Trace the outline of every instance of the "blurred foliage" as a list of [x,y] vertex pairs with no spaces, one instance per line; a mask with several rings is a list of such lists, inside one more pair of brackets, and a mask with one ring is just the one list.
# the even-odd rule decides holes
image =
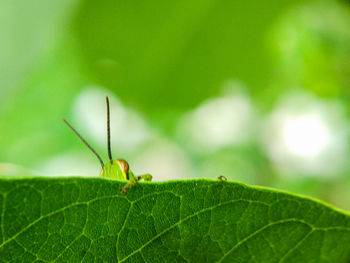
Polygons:
[[[350,12],[348,3],[339,1],[300,1],[296,0],[255,2],[197,0],[170,2],[155,0],[145,3],[138,1],[83,1],[79,2],[34,0],[29,3],[19,0],[1,0],[0,5],[0,117],[0,174],[9,174],[8,163],[23,166],[16,171],[21,175],[23,167],[41,173],[50,171],[52,175],[98,174],[98,163],[93,157],[59,119],[64,116],[106,157],[103,127],[105,119],[103,94],[108,94],[113,98],[116,109],[112,119],[118,129],[112,130],[114,155],[128,159],[136,172],[151,172],[160,180],[173,179],[179,176],[216,178],[222,173],[229,179],[270,186],[315,196],[349,210],[350,165],[345,161],[349,157],[350,41]],[[283,120],[269,125],[270,121],[284,113],[298,114],[303,110],[320,115],[332,128],[326,129],[330,138],[331,150],[320,159],[337,165],[331,172],[311,172],[297,169],[299,163],[311,162],[316,164],[317,159],[296,157],[288,153],[277,159],[272,153],[280,143],[276,134]],[[306,99],[294,100],[292,109],[283,102],[294,94]],[[132,128],[145,134],[131,133]]]
[[166,107],[182,107],[191,108],[207,97],[217,95],[222,83],[233,76],[243,81],[253,91],[265,86],[269,80],[265,77],[271,73],[271,67],[267,67],[265,36],[279,15],[300,1],[270,1],[268,6],[263,2],[255,1],[253,5],[251,2],[195,0],[188,1],[162,2],[156,0],[143,3],[136,1],[103,1],[95,2],[86,0],[79,9],[75,18],[74,29],[80,41],[81,49],[84,54],[90,69],[100,84],[109,87],[125,101],[132,103],[145,110],[155,110]]

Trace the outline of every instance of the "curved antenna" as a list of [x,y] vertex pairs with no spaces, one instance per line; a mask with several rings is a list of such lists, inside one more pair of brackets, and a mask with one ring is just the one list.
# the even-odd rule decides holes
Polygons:
[[96,156],[100,162],[100,163],[102,167],[102,169],[104,168],[104,164],[101,158],[98,154],[87,142],[76,130],[72,127],[68,121],[63,118],[62,119],[73,132],[79,137],[82,141]]
[[108,96],[106,96],[107,112],[107,146],[109,159],[111,163],[112,164],[113,164],[113,160],[111,151],[110,136],[110,113],[109,100]]

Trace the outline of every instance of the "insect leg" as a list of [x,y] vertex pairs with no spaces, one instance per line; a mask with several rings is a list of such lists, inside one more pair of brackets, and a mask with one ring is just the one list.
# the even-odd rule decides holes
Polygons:
[[142,180],[147,181],[151,181],[152,179],[152,175],[148,174],[144,174],[144,175],[137,176],[133,179],[128,182],[130,183],[128,183],[124,186],[123,187],[120,192],[122,193],[120,194],[124,194],[126,193],[128,188],[130,188],[135,185],[138,181]]
[[148,174],[144,174],[144,175],[137,176],[136,179],[137,181],[141,180],[148,181],[152,181],[152,175]]

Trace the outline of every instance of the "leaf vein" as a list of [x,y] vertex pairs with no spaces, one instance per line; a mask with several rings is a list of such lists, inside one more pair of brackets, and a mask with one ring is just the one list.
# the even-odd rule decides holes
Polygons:
[[260,203],[264,205],[269,205],[265,203],[260,201],[250,200],[241,199],[237,199],[235,200],[231,200],[202,209],[190,215],[185,218],[181,219],[177,222],[171,226],[161,232],[148,241],[139,248],[135,250],[131,253],[124,257],[120,262],[124,262],[124,261],[140,251],[154,241],[172,229],[186,221],[204,212],[209,211],[217,207],[219,207],[223,205],[230,204],[241,201],[244,201],[250,203]]
[[307,225],[311,227],[309,228],[313,228],[311,225],[303,220],[292,218],[294,219],[284,219],[269,223],[261,227],[247,236],[237,243],[225,254],[216,262],[218,263],[223,261],[225,257],[234,251],[234,250],[259,233],[263,231],[269,227],[282,223],[289,222],[298,222],[306,224]]
[[5,204],[7,196],[8,195],[4,194],[2,205],[1,221],[1,230],[2,236],[1,240],[2,238],[1,242],[3,242],[5,240],[5,236],[4,221],[5,207],[6,209]]
[[287,258],[288,255],[304,242],[304,240],[315,230],[311,229],[302,239],[287,251],[283,257],[282,256],[280,260],[279,261],[279,262],[283,262],[285,258]]

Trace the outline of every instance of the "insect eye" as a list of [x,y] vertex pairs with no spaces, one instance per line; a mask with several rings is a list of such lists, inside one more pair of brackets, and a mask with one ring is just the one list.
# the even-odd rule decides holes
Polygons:
[[117,162],[119,165],[122,171],[126,173],[127,174],[128,174],[129,168],[129,164],[127,163],[128,162],[122,159],[118,159]]

